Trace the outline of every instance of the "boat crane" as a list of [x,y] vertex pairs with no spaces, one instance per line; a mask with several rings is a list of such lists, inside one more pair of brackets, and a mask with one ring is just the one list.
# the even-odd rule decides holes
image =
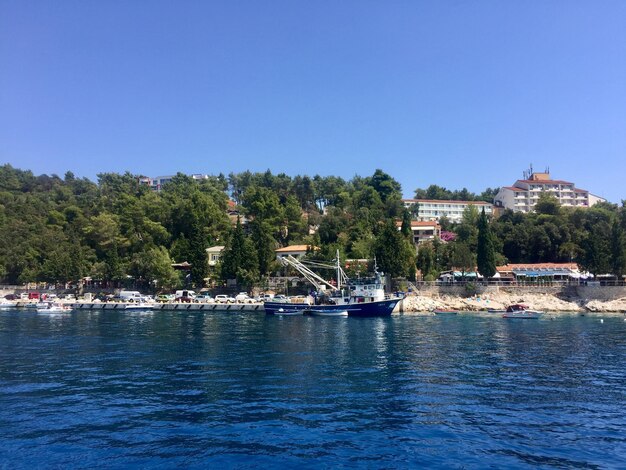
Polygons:
[[325,290],[327,286],[334,291],[340,291],[342,285],[347,284],[348,280],[347,276],[340,265],[339,253],[337,251],[336,265],[333,266],[315,262],[307,262],[309,266],[327,269],[337,269],[337,286],[333,285],[314,272],[306,265],[291,255],[280,258],[281,263],[286,266],[291,266],[299,272],[318,290]]

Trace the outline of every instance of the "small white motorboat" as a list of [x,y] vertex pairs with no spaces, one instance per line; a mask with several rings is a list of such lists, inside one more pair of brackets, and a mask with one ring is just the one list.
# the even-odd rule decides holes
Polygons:
[[47,303],[44,305],[40,304],[37,308],[37,313],[71,313],[73,310],[70,305],[55,303]]
[[151,311],[153,307],[153,304],[144,302],[139,302],[135,303],[128,303],[124,306],[125,310],[149,310]]
[[0,302],[0,309],[5,309],[16,308],[17,306],[17,302],[11,301],[6,301],[6,300]]
[[514,304],[507,307],[506,312],[501,316],[504,318],[513,318],[534,319],[538,319],[544,312],[539,311],[530,309],[527,305],[521,304]]
[[303,310],[278,308],[280,309],[274,311],[274,315],[289,316],[299,316],[303,315]]
[[307,311],[309,314],[314,316],[337,317],[344,317],[348,316],[348,311],[344,309],[319,308],[318,308],[314,308]]

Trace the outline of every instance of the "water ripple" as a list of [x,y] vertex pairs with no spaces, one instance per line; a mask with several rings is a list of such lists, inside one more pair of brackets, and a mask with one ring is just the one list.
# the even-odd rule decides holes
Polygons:
[[603,325],[589,317],[567,317],[543,322],[509,322],[487,316],[446,318],[397,316],[389,319],[347,319],[337,322],[304,317],[283,319],[255,315],[200,313],[129,315],[117,312],[75,313],[55,320],[16,312],[0,313],[0,468],[65,467],[79,468],[142,467],[304,467],[410,468],[421,467],[471,468],[621,468],[626,460],[626,341],[626,325],[621,318],[606,318]]

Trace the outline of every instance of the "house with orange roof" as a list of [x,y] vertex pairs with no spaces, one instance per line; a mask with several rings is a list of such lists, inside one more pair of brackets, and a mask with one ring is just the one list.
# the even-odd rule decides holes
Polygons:
[[296,258],[300,258],[312,251],[316,251],[321,248],[315,246],[309,245],[292,245],[290,246],[284,247],[276,249],[275,251],[277,258],[285,257],[290,255]]

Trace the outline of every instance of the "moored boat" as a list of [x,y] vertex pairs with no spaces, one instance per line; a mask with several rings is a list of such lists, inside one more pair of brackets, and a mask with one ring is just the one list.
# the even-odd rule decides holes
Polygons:
[[299,316],[303,315],[304,311],[303,310],[291,309],[285,309],[281,308],[274,312],[275,315],[288,316]]
[[314,316],[337,317],[346,317],[349,315],[348,310],[342,309],[318,308],[312,308],[304,312]]
[[527,305],[523,304],[514,304],[507,307],[506,312],[501,316],[504,318],[513,318],[534,319],[538,319],[544,312],[536,310],[530,309]]
[[54,313],[71,313],[73,310],[70,305],[48,302],[50,303],[45,303],[37,305],[37,313],[47,313],[49,314]]
[[403,298],[395,296],[386,296],[384,289],[384,276],[375,269],[373,277],[359,278],[348,278],[340,265],[339,256],[337,252],[336,264],[332,266],[321,265],[316,262],[315,267],[331,268],[336,270],[337,279],[335,284],[330,283],[315,273],[300,261],[291,256],[281,258],[281,262],[296,269],[316,287],[315,294],[310,298],[308,303],[295,304],[287,302],[266,301],[264,305],[265,313],[274,314],[280,309],[291,310],[308,311],[312,309],[322,309],[332,311],[345,311],[348,315],[361,317],[382,316],[389,316]]
[[437,315],[455,315],[459,312],[457,310],[449,309],[437,309],[433,310],[433,313]]
[[129,303],[124,306],[125,311],[126,310],[152,310],[153,306],[153,304],[144,302],[140,302],[136,303]]
[[17,302],[11,301],[4,301],[0,302],[0,309],[4,309],[15,308],[17,307]]

